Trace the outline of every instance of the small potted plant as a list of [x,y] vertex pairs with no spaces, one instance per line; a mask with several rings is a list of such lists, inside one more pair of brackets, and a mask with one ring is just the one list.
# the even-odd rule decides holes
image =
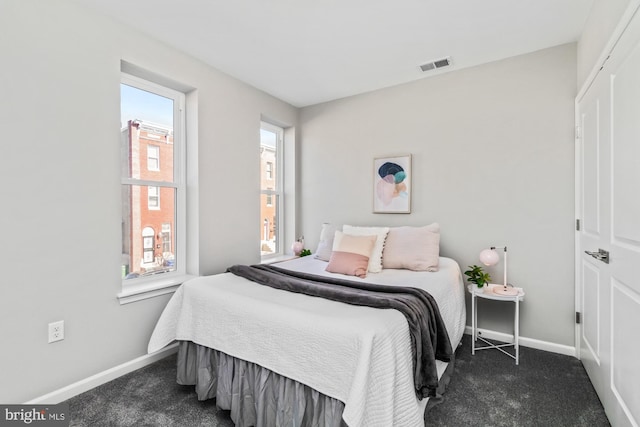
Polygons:
[[490,282],[491,278],[489,273],[484,271],[482,267],[475,265],[471,265],[468,270],[463,273],[468,277],[468,281],[477,285],[478,289],[483,287]]
[[302,257],[306,256],[311,255],[311,251],[308,249],[302,249],[302,250],[299,255],[301,257]]

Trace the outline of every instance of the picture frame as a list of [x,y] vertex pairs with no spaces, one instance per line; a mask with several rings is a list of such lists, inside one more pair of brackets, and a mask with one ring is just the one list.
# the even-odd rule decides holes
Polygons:
[[408,155],[381,157],[374,158],[373,177],[373,213],[395,213],[406,214],[411,213],[411,191],[412,183],[411,179],[412,157],[409,153]]

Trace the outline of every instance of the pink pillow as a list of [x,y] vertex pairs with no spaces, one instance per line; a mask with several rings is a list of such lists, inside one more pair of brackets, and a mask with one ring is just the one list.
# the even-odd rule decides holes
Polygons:
[[391,228],[387,236],[383,253],[382,262],[383,268],[396,269],[407,269],[417,271],[438,271],[439,265],[439,256],[440,228],[438,223],[434,223],[430,225],[422,227],[411,227],[407,226]]
[[344,224],[342,230],[344,233],[352,235],[361,236],[376,235],[377,239],[370,255],[368,271],[372,273],[378,273],[382,271],[382,255],[386,237],[390,227],[361,227],[348,225]]
[[356,276],[362,278],[366,277],[370,256],[377,239],[376,235],[366,236],[356,236],[345,234],[337,230],[335,233],[333,249],[327,266],[326,271],[334,273]]

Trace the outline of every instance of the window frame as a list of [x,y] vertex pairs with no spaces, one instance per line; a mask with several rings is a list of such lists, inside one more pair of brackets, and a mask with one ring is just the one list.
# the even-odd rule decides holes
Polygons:
[[[191,277],[187,273],[187,255],[186,225],[187,211],[186,188],[186,132],[185,128],[186,118],[185,106],[187,97],[184,93],[155,82],[121,71],[120,83],[173,100],[173,181],[161,181],[145,180],[122,176],[120,169],[121,185],[128,185],[151,186],[158,187],[158,203],[162,188],[172,188],[175,192],[175,219],[174,230],[175,244],[173,249],[176,266],[175,270],[161,274],[138,278],[122,279],[121,291],[118,295],[121,305],[174,291],[186,278]],[[128,233],[124,233],[123,238],[129,238]]]
[[[264,130],[276,134],[276,146],[275,167],[272,166],[268,179],[274,183],[271,184],[274,188],[262,189],[262,182],[260,185],[260,199],[263,195],[271,198],[272,204],[275,195],[276,214],[274,227],[275,226],[276,251],[266,255],[261,255],[261,261],[265,261],[272,258],[281,257],[284,253],[284,246],[283,242],[284,236],[284,144],[284,128],[265,121],[260,121],[260,130]],[[275,168],[275,180],[273,178],[273,172]],[[267,173],[265,164],[265,174]]]

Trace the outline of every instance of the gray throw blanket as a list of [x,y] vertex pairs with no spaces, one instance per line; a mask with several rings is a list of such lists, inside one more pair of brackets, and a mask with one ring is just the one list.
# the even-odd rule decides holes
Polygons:
[[449,363],[454,356],[449,337],[435,300],[427,291],[416,288],[381,285],[338,279],[282,269],[271,265],[234,265],[228,269],[229,272],[257,283],[279,289],[351,304],[386,309],[395,309],[401,312],[407,320],[411,337],[414,372],[414,381],[416,393],[419,399],[435,396],[438,385],[438,378],[436,366],[436,359]]

